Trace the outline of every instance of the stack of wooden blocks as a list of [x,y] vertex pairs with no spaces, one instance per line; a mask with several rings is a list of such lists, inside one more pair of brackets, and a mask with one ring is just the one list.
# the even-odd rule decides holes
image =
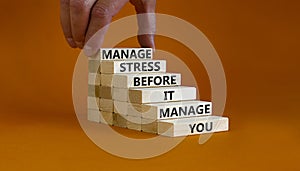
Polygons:
[[173,137],[216,132],[227,131],[229,126],[229,121],[227,117],[216,116],[212,116],[212,102],[196,100],[196,87],[181,86],[181,74],[175,73],[166,73],[166,60],[153,60],[153,50],[150,48],[102,48],[98,56],[89,59],[88,94],[88,120],[91,121],[134,130]]

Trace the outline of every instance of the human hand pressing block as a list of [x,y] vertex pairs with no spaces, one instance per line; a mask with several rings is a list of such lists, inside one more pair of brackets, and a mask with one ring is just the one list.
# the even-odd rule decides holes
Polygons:
[[[85,53],[87,56],[91,56],[95,54],[100,48],[104,38],[104,34],[106,33],[108,26],[112,21],[112,17],[116,15],[122,8],[126,3],[130,2],[135,8],[137,14],[147,14],[154,13],[156,5],[156,0],[60,0],[60,12],[61,24],[64,35],[69,45],[73,48],[84,48]],[[143,47],[155,48],[154,40],[155,26],[155,17],[152,15],[143,15],[143,17],[138,17],[139,33],[151,33],[149,34],[139,34],[138,37],[139,44]],[[94,41],[88,41],[101,29],[100,36]]]

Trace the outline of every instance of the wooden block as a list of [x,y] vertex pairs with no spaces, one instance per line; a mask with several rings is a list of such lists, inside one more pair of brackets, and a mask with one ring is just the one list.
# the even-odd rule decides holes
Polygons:
[[175,87],[166,87],[146,88],[140,88],[130,89],[129,92],[129,102],[132,103],[140,103],[138,104],[145,103],[156,103],[163,102],[178,101],[191,100],[195,100],[196,98],[196,89],[195,87],[177,86]]
[[93,109],[88,109],[88,120],[93,122],[106,124],[111,125],[113,124],[113,114],[110,112],[105,112]]
[[113,125],[113,113],[109,112],[100,111],[101,115],[100,119],[101,118],[100,124],[101,123],[109,125]]
[[112,85],[113,81],[112,83],[113,78],[113,74],[102,74],[100,75],[101,81],[101,86],[112,87],[113,87],[113,83]]
[[101,73],[111,74],[115,74],[134,73],[150,73],[148,72],[153,73],[159,72],[157,73],[166,72],[166,61],[164,60],[136,60],[134,61],[103,61],[100,63]]
[[114,102],[114,106],[113,106],[114,108],[113,112],[116,113],[118,113],[122,115],[127,115],[128,113],[128,104],[127,102],[115,101]]
[[88,84],[91,85],[96,85],[100,86],[100,74],[96,73],[89,73],[88,76]]
[[100,98],[100,102],[99,107],[100,105],[99,109],[100,107],[100,111],[111,112],[112,114],[113,110],[113,100],[109,99],[106,99]]
[[151,133],[156,134],[158,133],[158,124],[157,120],[142,118],[142,121],[141,128],[143,132]]
[[116,113],[113,113],[113,125],[119,127],[126,128],[127,126],[127,121],[126,116]]
[[101,98],[108,99],[112,99],[113,97],[113,91],[112,87],[100,86],[100,90],[99,97]]
[[100,99],[97,97],[91,97],[89,95],[87,99],[88,101],[87,105],[88,103],[88,109],[92,109],[99,110],[99,105]]
[[132,104],[128,103],[127,112],[128,115],[137,116],[150,119],[169,119],[184,118],[189,117],[204,116],[211,115],[212,113],[212,102],[200,101],[194,100],[196,101],[185,101],[171,102],[165,103],[143,104]]
[[89,109],[88,108],[87,115],[87,119],[92,122],[100,123],[101,121],[100,115],[100,111],[99,110]]
[[149,87],[157,87],[176,86],[181,85],[181,74],[173,73],[152,73],[150,74],[113,74],[112,76],[113,82],[112,80],[113,86],[113,87],[124,88],[130,88]]
[[118,88],[108,87],[104,86],[100,86],[100,90],[99,95],[100,98],[108,99],[112,99],[114,100],[119,99],[116,101],[127,101],[129,100],[128,95],[128,89]]
[[99,70],[100,62],[99,60],[89,60],[88,63],[88,69],[89,73],[100,73],[100,68]]
[[150,48],[101,48],[100,51],[100,60],[143,60],[148,59],[148,60],[152,59],[153,55],[153,50]]
[[129,101],[128,94],[128,89],[126,88],[115,88],[114,86],[113,91],[113,99],[118,101],[122,101],[126,102]]
[[127,105],[127,115],[139,117],[143,117],[143,115],[148,115],[148,113],[154,113],[156,109],[151,106],[144,104],[128,103],[127,102],[128,107]]
[[130,129],[134,130],[141,131],[142,127],[141,128],[142,118],[138,117],[131,116],[127,116],[127,128]]
[[100,95],[100,86],[96,85],[88,85],[88,96],[97,97],[101,96]]
[[164,135],[165,136],[174,137],[192,135],[200,134],[217,132],[224,131],[228,131],[229,127],[229,120],[227,117],[213,116],[205,116],[203,117],[199,117],[183,118],[179,119],[161,120],[158,123],[158,134]]

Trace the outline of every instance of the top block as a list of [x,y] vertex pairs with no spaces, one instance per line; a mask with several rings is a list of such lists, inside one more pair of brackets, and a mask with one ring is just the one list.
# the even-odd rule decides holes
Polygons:
[[140,60],[145,60],[149,59],[149,60],[153,58],[153,49],[151,48],[101,48],[100,51],[100,60],[137,60],[142,59]]

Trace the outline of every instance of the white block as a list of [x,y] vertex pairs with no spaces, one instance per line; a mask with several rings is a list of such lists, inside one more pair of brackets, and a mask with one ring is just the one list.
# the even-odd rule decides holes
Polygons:
[[160,134],[166,136],[174,137],[192,135],[217,132],[226,131],[230,130],[229,129],[229,120],[227,117],[213,116],[206,116],[202,117],[195,117],[178,119],[162,120],[158,121],[158,134]]
[[150,48],[101,48],[100,51],[100,60],[136,60],[140,59],[143,60],[148,59],[152,59],[153,55],[153,50]]
[[128,103],[126,102],[117,101],[113,101],[114,105],[113,106],[113,111],[114,113],[118,113],[122,115],[128,115]]
[[180,101],[178,102],[159,103],[151,104],[133,104],[127,103],[128,107],[127,108],[128,113],[126,115],[139,116],[143,118],[154,119],[160,119],[158,120],[165,119],[170,119],[183,118],[192,117],[203,116],[207,116],[212,114],[212,104],[211,102],[201,101]]
[[97,97],[99,97],[100,93],[100,86],[98,85],[88,85],[88,96]]
[[88,69],[89,73],[100,73],[100,67],[99,69],[100,65],[100,60],[88,60]]
[[88,84],[91,85],[96,85],[100,86],[100,74],[96,73],[89,73],[88,76]]
[[138,104],[145,103],[156,103],[163,102],[178,101],[191,100],[195,100],[196,98],[196,89],[195,87],[177,86],[175,87],[166,87],[146,88],[142,88],[130,89],[129,92],[129,102],[132,103],[140,103]]
[[100,111],[99,110],[89,109],[88,108],[87,115],[87,119],[92,122],[100,123],[101,121],[100,115]]
[[150,73],[162,72],[166,72],[166,61],[164,60],[131,60],[133,61],[127,60],[129,61],[103,61],[100,63],[101,73],[111,74],[115,74],[134,73],[147,73],[152,72]]
[[92,109],[99,110],[99,103],[100,99],[98,97],[94,97],[88,96],[87,101],[88,99],[88,104],[87,102],[88,106],[88,109]]
[[113,91],[112,95],[113,99],[113,100],[124,101],[124,102],[129,101],[128,92],[129,90],[126,88],[113,88],[112,92]]
[[88,109],[88,117],[87,115],[88,120],[93,122],[106,124],[111,125],[113,124],[113,114],[109,112],[105,112],[97,110],[92,109]]
[[144,132],[150,133],[157,134],[158,127],[157,120],[148,119],[142,118],[142,121],[141,130]]
[[112,81],[113,87],[122,88],[129,88],[148,87],[160,87],[173,86],[177,86],[181,85],[181,74],[173,73],[153,73],[149,74],[113,74],[112,77]]
[[139,117],[129,116],[127,116],[127,126],[125,126],[129,129],[140,131],[142,130],[142,125],[141,127],[142,121],[143,120]]

